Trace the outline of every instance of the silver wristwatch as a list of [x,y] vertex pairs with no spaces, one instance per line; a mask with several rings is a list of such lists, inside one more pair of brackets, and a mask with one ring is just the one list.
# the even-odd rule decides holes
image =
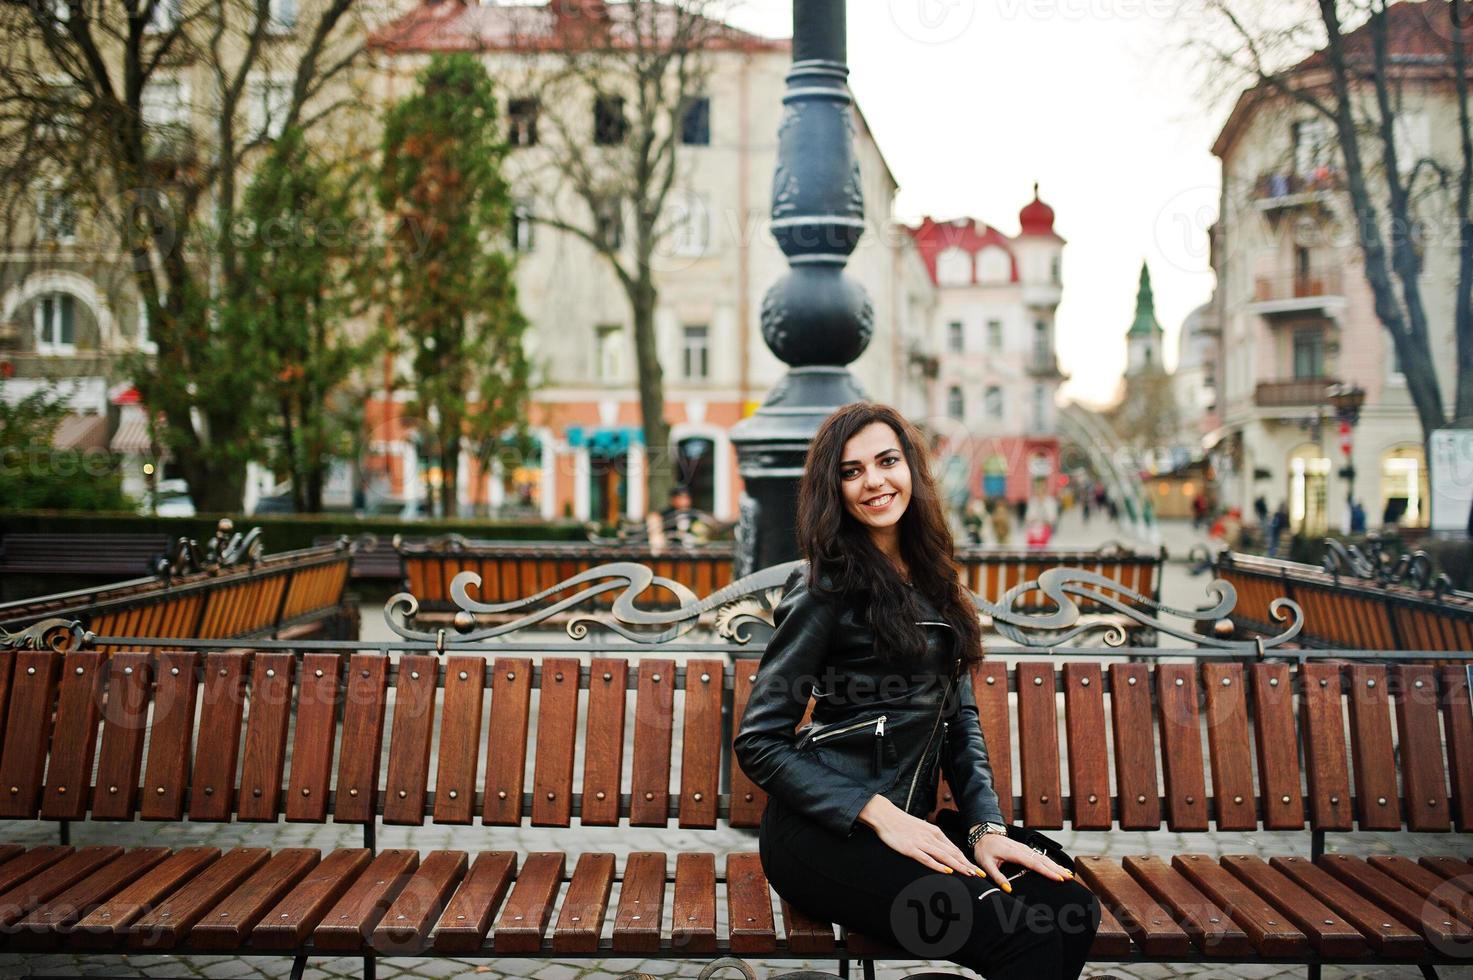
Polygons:
[[970,832],[967,837],[967,846],[973,849],[983,836],[990,834],[1001,834],[1007,836],[1007,825],[993,822],[985,822]]

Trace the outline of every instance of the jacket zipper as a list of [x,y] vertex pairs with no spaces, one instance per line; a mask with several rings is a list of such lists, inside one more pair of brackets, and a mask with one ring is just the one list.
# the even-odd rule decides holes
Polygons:
[[874,753],[872,767],[873,774],[878,776],[883,768],[883,750],[887,715],[882,714],[872,721],[865,721],[849,724],[838,728],[825,730],[811,736],[810,741],[815,743],[831,736],[835,736],[874,726]]
[[931,746],[936,730],[940,724],[951,685],[951,679],[949,679],[936,720],[920,759],[917,763],[913,773],[907,795],[904,809],[908,812],[919,775],[929,755]]

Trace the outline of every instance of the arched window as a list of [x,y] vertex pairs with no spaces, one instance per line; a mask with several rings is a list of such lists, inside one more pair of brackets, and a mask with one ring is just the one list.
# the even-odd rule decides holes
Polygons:
[[69,293],[54,291],[43,294],[36,299],[33,316],[35,331],[35,349],[38,354],[72,354],[76,352],[76,299]]
[[965,406],[963,393],[961,387],[953,385],[949,387],[947,397],[947,409],[948,415],[951,419],[960,421],[964,419]]
[[[1429,484],[1425,452],[1422,446],[1415,444],[1405,444],[1387,449],[1382,455],[1380,476],[1381,494],[1379,516],[1384,524],[1411,527],[1427,526],[1429,520],[1428,507]],[[1377,514],[1367,514],[1368,522],[1375,522]]]
[[1306,443],[1291,452],[1288,461],[1289,484],[1288,489],[1288,505],[1291,530],[1311,536],[1325,533],[1327,526],[1327,486],[1331,463],[1317,444]]
[[986,246],[977,255],[978,281],[982,283],[1004,283],[1012,280],[1012,265],[1011,258],[1005,250],[997,246]]
[[940,285],[969,285],[973,280],[972,256],[966,251],[953,246],[940,253],[937,258],[937,278]]

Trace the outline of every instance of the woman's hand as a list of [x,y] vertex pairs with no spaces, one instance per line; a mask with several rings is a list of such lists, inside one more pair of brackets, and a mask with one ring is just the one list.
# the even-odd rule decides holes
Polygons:
[[859,820],[872,828],[883,843],[900,854],[913,858],[933,870],[949,873],[956,872],[986,878],[985,872],[966,858],[963,853],[937,825],[907,813],[884,796],[876,794],[859,813]]
[[1011,892],[1011,886],[999,865],[1005,862],[1012,862],[1059,881],[1065,881],[1073,878],[1072,872],[1055,862],[1045,855],[1004,834],[990,833],[982,836],[974,848],[975,860],[1004,892]]

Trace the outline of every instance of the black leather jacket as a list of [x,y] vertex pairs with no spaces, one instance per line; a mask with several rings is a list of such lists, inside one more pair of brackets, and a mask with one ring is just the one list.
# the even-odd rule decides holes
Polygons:
[[[774,612],[775,630],[767,645],[734,742],[735,757],[745,773],[763,789],[842,836],[852,834],[859,811],[878,792],[911,814],[924,817],[935,806],[938,762],[967,827],[986,821],[1003,823],[969,676],[954,670],[954,630],[922,596],[928,642],[925,659],[911,668],[886,664],[874,652],[875,637],[857,608],[819,597],[808,589],[806,563],[789,575],[785,595]],[[795,733],[811,694],[817,697],[811,722]]]

